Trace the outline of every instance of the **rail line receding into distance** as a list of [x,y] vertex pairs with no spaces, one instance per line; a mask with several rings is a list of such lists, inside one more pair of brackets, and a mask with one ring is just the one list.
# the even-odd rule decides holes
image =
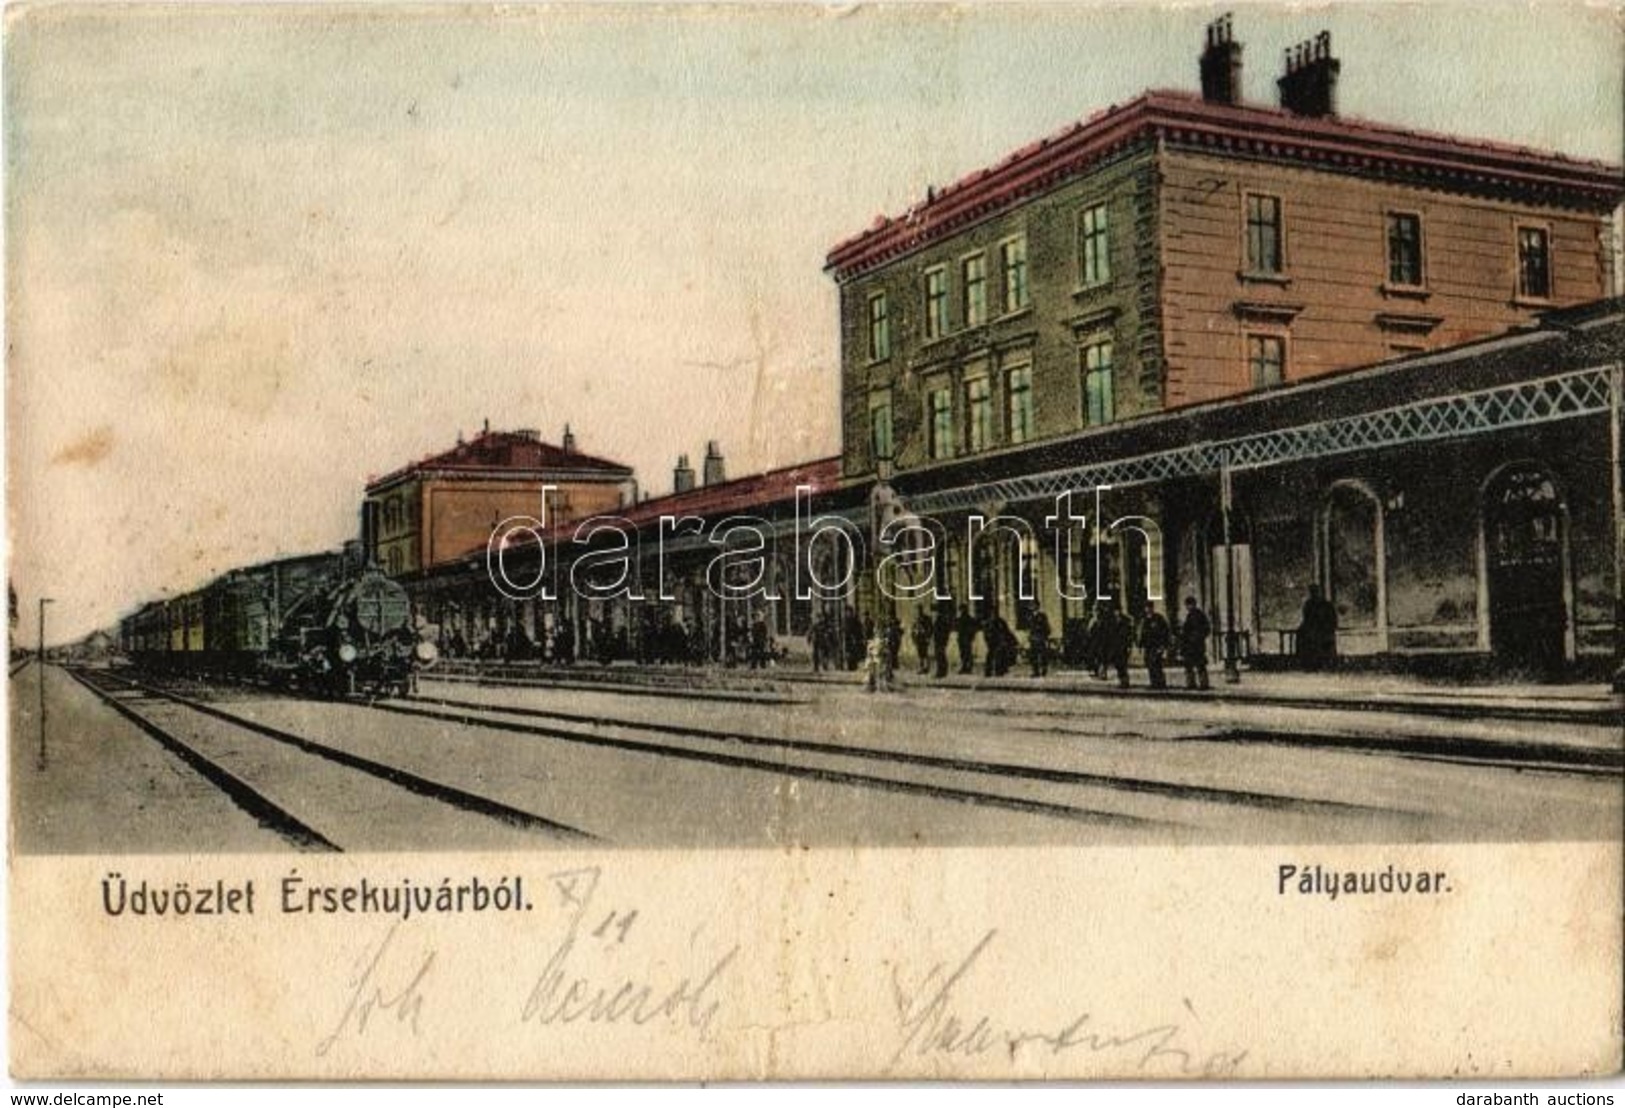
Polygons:
[[[1093,788],[1183,801],[1308,814],[1378,813],[1404,818],[1416,815],[1408,811],[1349,803],[1029,765],[780,737],[582,713],[418,695],[401,702],[389,699],[371,704],[373,708],[455,723],[491,727],[514,733],[809,776],[832,775],[846,783],[908,788],[952,799],[1014,807],[1072,818],[1082,815],[1166,824],[1178,821],[1154,820],[970,788],[944,787],[859,772],[768,760],[726,750],[729,745],[839,761],[918,768],[986,780]],[[661,735],[717,747],[713,752],[659,741],[604,735],[601,728]],[[503,716],[582,726],[596,730],[581,730],[509,720]]]
[[459,813],[492,820],[522,832],[540,833],[553,839],[585,841],[596,838],[588,832],[467,790],[254,721],[183,695],[106,671],[68,670],[71,675],[97,697],[181,759],[251,815],[295,845],[322,850],[346,850],[343,837],[316,825],[325,821],[295,809],[315,806],[276,797],[272,790],[177,734],[178,728],[160,721],[157,706],[172,707],[277,745],[321,765],[323,773],[352,773]]

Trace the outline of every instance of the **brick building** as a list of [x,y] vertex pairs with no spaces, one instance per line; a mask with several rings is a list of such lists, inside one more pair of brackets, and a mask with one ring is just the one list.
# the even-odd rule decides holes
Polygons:
[[484,548],[496,523],[511,516],[540,516],[544,487],[553,487],[547,509],[560,522],[613,511],[634,500],[636,491],[631,467],[580,452],[568,427],[561,446],[544,443],[535,430],[491,431],[488,425],[479,435],[448,450],[412,463],[367,483],[362,510],[362,539],[367,556],[392,576],[410,575]]
[[[496,585],[483,536],[479,550],[410,576],[405,582],[416,606],[451,659],[467,656],[515,661],[621,660],[662,661],[738,660],[747,628],[760,619],[778,646],[800,648],[815,615],[813,602],[796,597],[797,497],[822,516],[852,514],[864,495],[861,489],[841,490],[838,458],[819,459],[786,468],[729,479],[717,443],[711,442],[699,475],[682,455],[673,470],[673,492],[581,519],[551,518],[545,531],[517,531],[502,552],[499,572],[516,584],[506,591]],[[751,537],[763,537],[761,589],[730,598],[718,586],[719,556],[738,547],[726,529],[749,523]],[[735,585],[752,567],[744,554],[722,570]],[[846,611],[840,602],[827,601],[825,612],[838,620]],[[825,566],[824,576],[833,577],[846,567]]]
[[[1035,603],[1058,625],[1079,623],[1100,595],[1136,610],[1149,597],[1196,596],[1246,652],[1289,651],[1297,607],[1312,583],[1332,594],[1341,618],[1337,648],[1346,654],[1496,653],[1525,664],[1611,651],[1616,589],[1607,425],[1572,459],[1528,411],[1529,432],[1492,445],[1468,424],[1438,436],[1411,400],[1447,403],[1450,389],[1477,377],[1478,339],[1521,332],[1615,293],[1615,212],[1623,191],[1620,168],[1516,147],[1342,119],[1335,112],[1340,65],[1325,35],[1288,51],[1278,108],[1239,103],[1242,49],[1225,18],[1210,26],[1200,65],[1202,94],[1152,91],[1015,152],[833,248],[826,264],[841,294],[843,473],[852,482],[886,478],[912,509],[942,524],[938,577],[957,600],[1025,619]],[[1550,522],[1550,539],[1568,551],[1538,602],[1551,630],[1523,643],[1491,609],[1513,603],[1484,549],[1497,508],[1538,489],[1568,522]],[[1113,486],[1108,516],[1154,520],[1157,543],[1132,529],[1103,534],[1100,519],[1065,547],[1048,541],[1057,491]],[[1304,446],[1327,411],[1366,419],[1393,405],[1400,438],[1351,436],[1339,449]],[[1435,497],[1401,476],[1402,464],[1456,474],[1434,519],[1415,514]],[[1087,602],[1050,586],[1073,572],[1067,561],[1104,569]],[[1584,582],[1572,554],[1583,541],[1607,553]],[[1517,493],[1501,486],[1496,460],[1525,462]],[[963,525],[971,514],[1011,524],[974,540]],[[1256,445],[1272,436],[1298,442],[1277,454]],[[1575,415],[1599,416],[1611,402],[1603,396]],[[1602,497],[1600,515],[1569,498]],[[1530,362],[1530,383],[1556,370]],[[1437,377],[1436,364],[1456,365],[1456,379]]]

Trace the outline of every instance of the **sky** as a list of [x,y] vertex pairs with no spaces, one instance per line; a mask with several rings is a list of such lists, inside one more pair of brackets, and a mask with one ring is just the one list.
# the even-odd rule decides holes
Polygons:
[[[7,498],[11,575],[23,607],[19,638],[33,642],[35,599],[51,595],[50,639],[76,638],[158,595],[182,593],[237,565],[336,546],[353,535],[365,480],[491,426],[536,428],[555,443],[568,422],[582,450],[634,465],[647,492],[668,491],[674,459],[718,439],[734,476],[838,452],[838,301],[823,262],[832,245],[1032,140],[1149,88],[1195,89],[1204,24],[1226,8],[1017,4],[814,7],[725,6],[7,8],[4,48]],[[1565,4],[1229,6],[1244,50],[1246,98],[1271,105],[1283,49],[1325,28],[1342,63],[1338,103],[1342,114],[1621,162],[1622,46],[1618,9]]]

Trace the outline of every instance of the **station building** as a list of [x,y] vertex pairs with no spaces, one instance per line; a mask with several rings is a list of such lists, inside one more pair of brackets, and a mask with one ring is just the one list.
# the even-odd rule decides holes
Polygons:
[[[1290,656],[1306,593],[1318,585],[1336,606],[1338,654],[1401,663],[1443,656],[1547,672],[1566,663],[1605,665],[1619,647],[1619,314],[1615,291],[1617,209],[1625,188],[1619,167],[1544,152],[1345,119],[1335,111],[1341,67],[1325,34],[1288,51],[1277,108],[1240,103],[1242,49],[1226,17],[1208,28],[1199,95],[1154,90],[1017,151],[833,248],[826,263],[840,293],[842,478],[850,487],[878,483],[941,532],[934,577],[952,600],[1023,626],[1040,605],[1055,628],[1076,628],[1102,599],[1137,613],[1149,598],[1173,607],[1191,595],[1213,616],[1216,654],[1229,647],[1257,661]],[[869,575],[863,607],[911,619],[911,606],[882,597]],[[1055,498],[1068,492],[1089,522],[1075,526]]]
[[620,463],[581,452],[568,426],[559,445],[543,442],[536,430],[492,431],[488,423],[477,436],[450,449],[408,464],[368,482],[362,507],[361,530],[365,556],[392,576],[412,575],[484,549],[493,527],[510,516],[538,514],[545,488],[553,489],[551,508],[560,522],[618,509],[637,497],[633,469]]
[[[821,603],[836,622],[847,617],[842,597],[798,597],[795,563],[798,495],[804,509],[849,523],[863,503],[864,487],[842,487],[838,457],[730,479],[722,455],[715,442],[709,443],[700,475],[681,456],[673,472],[673,492],[585,515],[535,514],[537,525],[496,535],[487,527],[478,550],[401,578],[446,655],[522,661],[742,662],[750,628],[760,620],[774,644],[800,651]],[[849,562],[831,567],[827,553],[818,570],[827,579],[851,569]],[[825,544],[838,557],[848,548]]]

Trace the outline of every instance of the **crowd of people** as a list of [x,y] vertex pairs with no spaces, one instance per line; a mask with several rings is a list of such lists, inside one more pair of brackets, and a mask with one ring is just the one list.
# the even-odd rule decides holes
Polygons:
[[563,617],[537,629],[533,635],[517,622],[487,631],[470,644],[456,627],[441,636],[440,650],[447,659],[512,662],[538,662],[557,665],[630,661],[642,664],[725,665],[762,669],[781,660],[783,652],[771,634],[764,614],[731,614],[725,623],[714,623],[709,631],[692,622],[675,618],[667,611],[650,609],[638,636],[604,618],[585,618],[579,633],[575,621]]
[[[1147,599],[1136,620],[1111,601],[1098,602],[1086,619],[1067,619],[1058,640],[1047,614],[1035,605],[1022,613],[1025,644],[996,607],[980,618],[966,605],[944,601],[916,612],[905,637],[912,643],[918,676],[945,679],[951,673],[950,646],[957,650],[957,674],[1004,677],[1025,658],[1034,677],[1043,678],[1058,661],[1129,688],[1131,655],[1138,647],[1151,689],[1168,689],[1168,668],[1182,667],[1186,689],[1210,689],[1208,652],[1214,625],[1193,597],[1186,597],[1182,613],[1171,619]],[[722,665],[760,669],[778,664],[785,657],[762,612],[733,614],[706,629],[653,609],[636,637],[604,620],[588,620],[580,635],[570,619],[558,619],[532,637],[517,624],[470,645],[456,629],[441,642],[447,658],[554,663],[634,661],[655,664]],[[862,671],[869,689],[894,688],[905,640],[904,627],[894,615],[877,620],[849,606],[838,612],[827,609],[816,615],[807,634],[814,673],[832,670]],[[1311,586],[1297,633],[1297,651],[1306,669],[1326,668],[1336,657],[1337,612],[1318,586]]]
[[[1168,689],[1167,670],[1170,664],[1183,666],[1187,689],[1209,689],[1208,652],[1212,623],[1193,598],[1186,598],[1184,616],[1173,623],[1148,600],[1137,622],[1112,603],[1098,603],[1087,620],[1069,620],[1059,643],[1046,613],[1036,606],[1025,613],[1026,645],[997,609],[978,619],[966,605],[938,604],[934,613],[923,607],[915,613],[906,637],[913,645],[916,675],[941,679],[950,675],[950,645],[957,649],[957,674],[1004,677],[1025,657],[1034,677],[1045,677],[1057,660],[1084,669],[1103,681],[1114,677],[1120,687],[1128,688],[1131,652],[1139,647],[1152,689]],[[808,636],[815,672],[837,669],[863,670],[867,687],[878,690],[894,687],[906,634],[899,619],[860,616],[850,607],[839,617],[826,613],[816,619]]]

